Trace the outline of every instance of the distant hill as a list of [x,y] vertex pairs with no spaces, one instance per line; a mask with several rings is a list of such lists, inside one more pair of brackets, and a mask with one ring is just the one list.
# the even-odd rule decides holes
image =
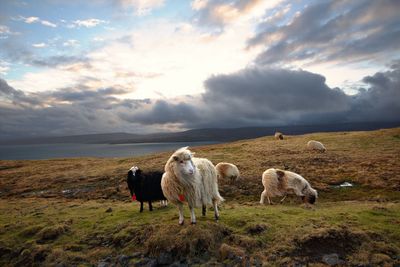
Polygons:
[[275,126],[277,127],[253,127],[231,128],[216,128],[194,129],[180,132],[166,133],[140,134],[118,133],[93,134],[66,136],[30,138],[0,141],[0,145],[16,145],[39,144],[72,143],[98,144],[105,143],[112,144],[135,143],[181,142],[211,141],[222,142],[226,142],[244,139],[250,139],[269,135],[273,135],[277,130],[288,135],[296,135],[317,132],[355,131],[366,131],[387,128],[400,127],[400,122],[367,122],[365,123],[351,123],[335,124],[313,125]]

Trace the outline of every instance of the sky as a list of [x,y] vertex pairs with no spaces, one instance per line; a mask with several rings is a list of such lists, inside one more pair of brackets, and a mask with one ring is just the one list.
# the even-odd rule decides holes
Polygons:
[[122,132],[143,134],[152,132],[177,131],[196,128],[300,125],[378,121],[400,121],[400,0],[318,0],[313,1],[297,0],[108,0],[79,1],[75,0],[1,0],[0,5],[0,138]]

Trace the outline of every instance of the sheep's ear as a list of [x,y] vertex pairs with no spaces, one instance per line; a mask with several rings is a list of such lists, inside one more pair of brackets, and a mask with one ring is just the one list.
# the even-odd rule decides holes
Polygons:
[[176,161],[180,160],[179,159],[179,157],[177,156],[173,156],[173,160]]
[[277,174],[279,180],[283,178],[285,174],[284,172],[280,170],[276,170],[276,174]]

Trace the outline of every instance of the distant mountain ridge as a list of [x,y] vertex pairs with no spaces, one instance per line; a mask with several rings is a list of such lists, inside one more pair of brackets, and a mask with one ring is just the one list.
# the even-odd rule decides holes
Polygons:
[[17,145],[40,144],[73,143],[96,144],[101,144],[146,143],[179,142],[213,141],[220,142],[226,142],[238,140],[255,138],[263,136],[272,135],[277,131],[290,135],[294,135],[318,132],[355,131],[362,131],[375,130],[383,128],[391,128],[400,126],[400,122],[374,122],[313,125],[278,126],[274,127],[252,127],[230,128],[214,128],[194,129],[180,132],[166,133],[141,134],[119,133],[90,134],[66,136],[29,138],[0,141],[0,145]]

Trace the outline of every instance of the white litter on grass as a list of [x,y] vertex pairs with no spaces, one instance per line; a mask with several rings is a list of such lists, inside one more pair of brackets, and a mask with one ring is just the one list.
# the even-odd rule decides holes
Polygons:
[[351,187],[354,185],[348,182],[345,182],[341,184],[338,186],[343,187]]

